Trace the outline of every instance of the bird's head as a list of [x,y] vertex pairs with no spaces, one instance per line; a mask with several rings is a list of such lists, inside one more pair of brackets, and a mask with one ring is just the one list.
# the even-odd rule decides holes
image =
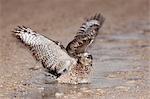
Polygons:
[[88,65],[92,66],[92,62],[93,58],[91,54],[89,53],[82,53],[78,55],[78,62],[86,66],[90,66]]

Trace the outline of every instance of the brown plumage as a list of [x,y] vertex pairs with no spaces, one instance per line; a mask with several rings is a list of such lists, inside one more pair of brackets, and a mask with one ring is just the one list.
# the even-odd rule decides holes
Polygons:
[[46,70],[48,72],[57,78],[56,80],[61,83],[69,83],[73,84],[84,83],[88,83],[89,75],[91,71],[92,65],[92,61],[93,59],[91,54],[89,53],[87,53],[87,47],[93,42],[95,38],[98,34],[98,31],[101,27],[104,21],[104,17],[100,14],[96,14],[96,15],[86,20],[86,22],[82,24],[76,35],[72,41],[67,45],[66,50],[65,48],[62,44],[57,41],[52,40],[31,30],[31,29],[24,26],[19,26],[13,31],[16,37],[22,41],[22,43],[23,43],[29,47],[33,55],[36,59],[37,60],[41,62],[43,66]]
[[93,42],[98,33],[98,31],[101,27],[104,21],[104,17],[100,14],[96,14],[96,15],[86,20],[86,22],[82,24],[82,25],[74,38],[68,45],[66,48],[67,51],[69,55],[74,57],[78,57],[78,54],[86,52],[87,47]]

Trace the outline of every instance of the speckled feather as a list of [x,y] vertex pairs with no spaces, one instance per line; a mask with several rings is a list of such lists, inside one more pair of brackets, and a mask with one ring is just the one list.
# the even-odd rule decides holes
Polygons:
[[97,35],[99,30],[103,24],[104,20],[105,20],[103,16],[100,14],[96,14],[96,15],[86,20],[86,22],[81,25],[83,26],[81,26],[73,40],[70,42],[66,48],[67,51],[70,56],[74,57],[78,57],[79,54],[82,53],[86,52],[87,48],[94,40]]
[[92,61],[93,59],[91,54],[86,52],[87,47],[93,42],[98,33],[98,31],[102,25],[104,21],[104,17],[100,14],[96,14],[96,15],[88,19],[87,19],[85,23],[83,23],[73,40],[67,45],[66,50],[65,48],[62,44],[57,41],[52,40],[31,30],[31,29],[24,26],[19,26],[13,31],[15,36],[23,42],[21,43],[23,43],[28,46],[37,60],[41,62],[44,68],[46,68],[46,71],[51,74],[55,76],[54,78],[58,78],[56,80],[61,83],[68,83],[73,84],[84,83],[88,83],[89,81],[89,77],[92,67]]
[[29,47],[36,59],[42,63],[43,67],[47,69],[48,71],[49,72],[58,77],[60,76],[63,70],[63,69],[67,69],[67,71],[69,67],[76,62],[76,60],[72,58],[67,54],[65,50],[62,50],[64,47],[56,41],[51,40],[33,31],[29,28],[27,28],[23,26],[18,26],[20,27],[16,28],[14,32],[16,37],[22,41],[23,43]]

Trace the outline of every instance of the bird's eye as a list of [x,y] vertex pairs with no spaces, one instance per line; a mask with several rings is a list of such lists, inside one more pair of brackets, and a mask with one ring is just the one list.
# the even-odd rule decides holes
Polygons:
[[92,59],[93,59],[92,55],[88,55],[87,58]]

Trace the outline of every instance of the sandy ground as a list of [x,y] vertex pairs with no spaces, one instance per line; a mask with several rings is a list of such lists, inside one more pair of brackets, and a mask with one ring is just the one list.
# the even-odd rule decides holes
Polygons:
[[[149,0],[0,0],[0,98],[25,98],[29,99],[32,98],[44,98],[49,99],[53,98],[66,99],[76,98],[85,99],[126,99],[127,97],[130,99],[150,99],[150,76],[149,72],[150,56],[150,16],[148,12],[150,4]],[[68,42],[72,39],[76,32],[79,28],[83,21],[83,19],[92,15],[101,12],[105,16],[106,20],[101,30],[101,35],[98,36],[97,40],[94,45],[89,51],[93,53],[94,59],[94,66],[95,70],[91,79],[92,80],[91,84],[79,85],[46,84],[44,83],[45,79],[42,74],[42,68],[41,64],[35,61],[31,54],[24,45],[18,42],[12,35],[11,31],[15,27],[19,25],[23,25],[31,27],[34,30],[52,39],[60,41],[66,46]],[[36,70],[30,69],[32,68]]]

